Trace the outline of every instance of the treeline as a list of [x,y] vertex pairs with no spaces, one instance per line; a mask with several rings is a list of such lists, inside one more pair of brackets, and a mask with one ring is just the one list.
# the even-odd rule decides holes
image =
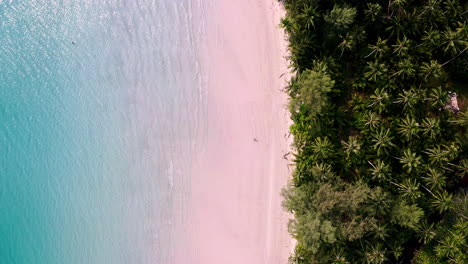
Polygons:
[[385,0],[379,1],[345,0],[281,0],[288,13],[280,24],[288,33],[291,67],[295,75],[287,88],[290,98],[291,118],[295,123],[289,128],[294,137],[295,167],[291,184],[283,191],[285,208],[295,215],[288,228],[298,242],[291,263],[311,264],[317,263],[468,263],[468,150],[468,114],[466,108],[466,98],[468,91],[468,4],[457,0]]

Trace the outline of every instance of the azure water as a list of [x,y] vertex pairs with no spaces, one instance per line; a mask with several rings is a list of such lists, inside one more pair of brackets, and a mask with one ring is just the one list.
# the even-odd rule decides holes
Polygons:
[[188,179],[186,173],[190,165],[192,144],[203,107],[203,92],[198,64],[197,50],[201,36],[201,24],[194,24],[193,13],[196,6],[191,0],[20,0],[0,1],[0,263],[170,263],[175,242],[173,225],[174,201],[183,199]]

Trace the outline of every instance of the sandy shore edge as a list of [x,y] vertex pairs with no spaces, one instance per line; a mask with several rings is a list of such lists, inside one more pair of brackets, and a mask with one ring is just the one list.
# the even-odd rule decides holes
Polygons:
[[290,216],[282,210],[280,191],[288,182],[291,162],[287,160],[292,138],[288,136],[290,120],[286,105],[288,98],[282,91],[290,77],[287,58],[287,43],[283,31],[278,26],[285,11],[276,0],[245,0],[229,1],[205,2],[204,11],[207,41],[201,56],[201,72],[206,75],[207,89],[206,123],[200,127],[199,146],[192,170],[190,192],[188,199],[185,232],[186,246],[176,251],[176,263],[209,264],[213,263],[274,264],[286,264],[293,247],[293,241],[287,231],[287,223]]

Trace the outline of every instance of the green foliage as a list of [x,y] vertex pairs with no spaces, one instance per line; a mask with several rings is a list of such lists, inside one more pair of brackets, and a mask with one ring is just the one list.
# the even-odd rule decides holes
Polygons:
[[468,243],[468,223],[466,215],[468,211],[468,197],[466,193],[461,193],[454,198],[453,203],[454,207],[459,207],[450,209],[448,212],[449,217],[443,220],[435,226],[434,224],[429,225],[425,224],[424,227],[419,228],[420,232],[420,237],[426,246],[416,254],[415,263],[419,264],[434,263],[468,263],[467,247]]
[[377,159],[374,165],[372,162],[368,161],[369,163],[372,167],[370,170],[372,177],[373,180],[380,182],[386,182],[388,179],[390,175],[391,170],[390,166],[383,161],[379,159]]
[[441,190],[445,187],[447,183],[447,179],[442,170],[430,167],[428,169],[425,177],[423,177],[423,180],[431,190],[433,192],[437,192]]
[[367,70],[364,75],[368,80],[376,82],[379,81],[383,80],[384,76],[385,77],[388,70],[384,63],[380,63],[379,61],[375,61],[373,62],[368,62],[368,65]]
[[355,155],[357,155],[360,153],[361,149],[361,144],[357,138],[358,137],[353,136],[349,136],[348,141],[343,141],[341,142],[343,147],[344,153],[346,153],[348,160],[351,156]]
[[372,141],[374,144],[374,148],[377,152],[378,155],[380,155],[388,153],[388,149],[395,146],[392,142],[393,138],[393,136],[391,136],[391,132],[390,129],[384,129],[382,128],[381,130],[373,135]]
[[307,70],[300,74],[296,85],[294,86],[298,88],[293,92],[294,96],[291,100],[291,111],[297,111],[301,105],[305,105],[309,110],[312,115],[320,113],[327,104],[327,99],[326,95],[330,92],[334,86],[334,82],[329,75],[321,71]]
[[440,134],[440,122],[438,119],[429,117],[426,117],[422,122],[421,128],[423,136],[427,137],[431,139],[436,139]]
[[337,31],[341,32],[348,29],[353,22],[356,16],[357,12],[355,8],[341,7],[335,5],[331,11],[326,15],[324,19],[328,24],[332,25],[332,28]]
[[381,15],[382,13],[382,9],[383,9],[381,5],[377,3],[367,3],[367,10],[366,8],[364,12],[365,12],[366,16],[370,18],[372,22],[376,21]]
[[412,229],[416,229],[421,219],[424,215],[424,211],[415,204],[409,204],[404,200],[399,200],[393,208],[391,216],[391,222],[400,226],[405,227]]
[[416,170],[420,167],[421,163],[421,157],[416,154],[409,149],[406,149],[403,153],[403,155],[401,159],[400,158],[400,163],[402,163],[402,167],[409,173],[410,173],[415,170]]
[[442,213],[448,210],[452,207],[452,195],[448,193],[444,189],[444,191],[439,192],[433,197],[436,199],[432,200],[432,204],[435,209],[439,211],[439,213]]
[[365,248],[364,255],[365,263],[370,264],[381,264],[385,262],[386,260],[386,253],[381,244],[377,244],[375,245],[369,245]]
[[434,226],[434,223],[427,223],[427,221],[423,221],[417,228],[417,235],[419,239],[419,242],[426,244],[433,240],[436,234]]
[[329,140],[328,137],[320,138],[322,137],[317,137],[310,147],[312,152],[312,156],[317,160],[321,161],[326,160],[333,157],[334,153],[333,146]]
[[402,119],[399,125],[398,132],[405,140],[409,141],[413,139],[418,136],[419,128],[420,127],[418,122],[412,117],[406,116],[406,118]]
[[[291,113],[295,168],[291,185],[283,191],[285,208],[295,215],[289,227],[298,244],[291,259],[295,263],[468,263],[466,235],[468,210],[466,188],[468,173],[468,113],[466,109],[466,89],[468,57],[468,6],[457,0],[326,1],[320,0],[281,0],[288,14],[281,23],[288,35],[291,67],[296,74],[288,86]],[[448,91],[457,92],[460,112],[455,113],[445,107],[449,101]]]
[[329,246],[339,240],[350,241],[355,241],[372,234],[380,239],[387,236],[384,225],[379,225],[376,217],[386,213],[392,203],[392,199],[390,195],[379,188],[371,188],[367,185],[363,183],[349,184],[339,180],[336,184],[324,183],[317,188],[310,184],[299,187],[290,186],[283,190],[284,201],[283,206],[288,210],[296,215],[295,219],[290,222],[290,230],[294,237],[300,241],[304,247],[303,250],[308,250],[310,254],[324,254],[328,251]]

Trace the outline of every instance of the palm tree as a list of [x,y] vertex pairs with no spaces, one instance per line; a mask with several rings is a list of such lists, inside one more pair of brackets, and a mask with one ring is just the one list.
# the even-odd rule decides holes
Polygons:
[[[435,248],[436,255],[440,257],[449,259],[449,261],[451,261],[446,263],[462,264],[466,264],[467,262],[466,254],[460,253],[459,254],[460,250],[459,248],[464,242],[464,237],[455,236],[453,235],[448,235],[450,236],[446,236],[444,240],[439,243]],[[466,250],[466,246],[465,244],[465,248]]]
[[408,2],[408,0],[393,0],[393,2],[391,1],[388,2],[391,3],[392,8],[393,6],[398,8],[402,8],[406,6]]
[[342,32],[349,29],[350,26],[353,22],[357,14],[357,9],[352,7],[340,6],[336,4],[335,4],[333,8],[324,18],[324,19],[327,23],[327,24],[331,25],[333,31],[338,32]]
[[349,263],[351,262],[347,261],[346,252],[341,248],[339,249],[334,249],[332,255],[331,264],[351,264]]
[[332,168],[329,164],[319,163],[314,163],[316,164],[311,167],[310,172],[314,178],[322,182],[330,181],[336,178],[336,176],[332,169]]
[[375,238],[382,240],[385,240],[389,235],[388,233],[388,229],[386,224],[377,224],[375,229],[373,231],[374,234],[373,234]]
[[[402,10],[402,8],[406,6],[408,2],[408,0],[389,0],[388,2],[387,11],[387,15],[391,18],[395,11],[395,8],[399,10],[397,11],[405,11],[404,9]],[[394,18],[394,20],[399,21],[401,20],[397,18]],[[391,13],[390,11],[391,9]]]
[[379,132],[374,135],[373,136],[372,141],[374,144],[374,148],[377,152],[378,155],[383,155],[381,154],[387,153],[388,148],[395,146],[392,142],[393,138],[391,135],[390,129],[385,129],[381,128]]
[[374,191],[370,193],[370,195],[369,199],[370,199],[369,203],[374,210],[376,211],[377,215],[382,215],[386,214],[392,205],[393,201],[389,193],[384,191],[380,187],[376,187]]
[[421,16],[428,12],[432,15],[436,14],[440,9],[439,10],[439,5],[441,1],[439,0],[428,0],[426,4],[425,4],[423,8],[423,12],[422,12],[418,15]]
[[439,193],[435,194],[434,199],[431,203],[433,207],[439,211],[439,213],[442,213],[450,209],[452,209],[451,208],[453,204],[452,194],[450,194],[446,191],[444,190],[441,192],[437,192]]
[[418,97],[420,97],[416,91],[412,88],[408,90],[404,90],[403,92],[399,93],[396,101],[393,102],[396,103],[401,104],[403,105],[403,109],[412,112],[413,107],[417,104],[420,98]]
[[448,99],[447,94],[447,92],[443,91],[441,87],[440,86],[436,88],[433,88],[431,91],[428,99],[431,101],[431,105],[434,107],[440,107],[446,104]]
[[425,151],[422,152],[426,154],[427,154],[429,158],[429,161],[433,164],[440,164],[448,162],[448,155],[449,155],[448,151],[441,148],[440,145],[438,145],[434,147]]
[[367,6],[368,8],[364,11],[367,18],[371,18],[369,19],[373,22],[377,20],[380,16],[381,15],[382,7],[380,4],[376,3],[368,3]]
[[349,136],[348,141],[341,141],[343,149],[349,159],[350,155],[355,155],[359,153],[361,148],[361,144],[357,138],[356,136]]
[[338,47],[341,51],[341,54],[340,58],[343,54],[345,50],[350,51],[354,48],[356,43],[355,43],[353,38],[348,34],[346,34],[346,35],[341,41],[338,45]]
[[356,27],[358,28],[354,28],[350,31],[348,31],[343,39],[341,49],[342,47],[342,51],[341,56],[343,53],[343,49],[350,51],[355,50],[357,45],[363,42],[366,38],[366,34],[363,28]]
[[371,104],[367,106],[370,107],[376,107],[378,112],[381,113],[385,108],[389,100],[389,96],[387,92],[383,89],[379,88],[375,90],[373,95],[370,96]]
[[[464,42],[466,45],[466,39],[468,36],[468,24],[465,23],[467,22],[458,21],[458,27],[456,29],[457,33],[463,38],[465,39],[465,42]],[[465,13],[468,12],[468,10],[466,10]]]
[[447,156],[449,160],[449,161],[454,159],[457,157],[460,150],[460,146],[459,146],[458,142],[451,141],[449,145],[445,144],[444,147],[444,148],[447,152],[448,153]]
[[450,55],[454,55],[458,54],[461,50],[462,47],[467,47],[467,42],[463,35],[460,34],[460,32],[452,30],[451,28],[446,28],[442,35],[443,38],[444,52],[450,54]]
[[428,168],[428,170],[426,176],[422,178],[432,191],[438,191],[445,187],[446,183],[446,177],[441,171],[434,168]]
[[403,153],[403,154],[402,158],[398,158],[402,164],[403,164],[403,168],[406,168],[407,172],[410,173],[414,170],[417,170],[421,164],[421,157],[416,154],[409,149],[406,149]]
[[312,69],[317,72],[324,73],[330,73],[330,68],[327,62],[326,62],[322,60],[313,60],[312,65]]
[[447,122],[456,123],[462,126],[467,126],[468,124],[468,112],[463,112],[459,113],[456,120],[451,120]]
[[289,32],[293,32],[294,30],[295,24],[291,17],[285,16],[287,17],[282,18],[280,22],[280,27],[283,28]]
[[375,82],[382,79],[386,74],[388,70],[387,70],[386,66],[378,61],[373,61],[375,62],[368,62],[367,70],[364,74],[365,77],[369,80],[371,80]]
[[330,263],[333,264],[350,264],[350,262],[345,259],[347,258],[343,255],[335,255],[331,261]]
[[317,11],[317,7],[309,3],[304,3],[303,11],[301,14],[301,18],[304,22],[305,24],[305,28],[309,31],[311,31],[313,28],[315,31],[315,25],[316,21],[320,16],[320,12]]
[[423,43],[425,46],[432,47],[437,47],[440,45],[442,37],[441,36],[440,31],[431,28],[427,31],[425,31],[425,35],[422,38]]
[[397,184],[393,182],[390,182],[393,184],[397,186],[401,195],[403,198],[411,200],[411,201],[415,201],[420,198],[422,194],[419,189],[420,184],[414,179],[406,178],[405,178],[401,184]]
[[398,260],[403,254],[403,250],[404,250],[402,246],[397,242],[395,242],[390,245],[391,252],[395,259]]
[[405,35],[404,34],[406,29],[404,23],[403,25],[402,20],[397,17],[390,17],[390,19],[389,26],[385,29],[390,32],[390,36],[389,38],[393,36],[396,33],[397,38],[399,39],[401,34]]
[[392,46],[394,49],[393,55],[394,54],[396,53],[399,56],[404,56],[408,55],[410,46],[410,41],[405,35],[402,40],[398,39],[396,44],[392,45]]
[[440,123],[438,119],[429,117],[425,117],[427,118],[423,119],[421,127],[422,133],[425,137],[428,137],[433,140],[437,138],[437,137],[440,133]]
[[317,160],[323,160],[332,157],[334,154],[333,146],[328,137],[317,137],[311,146],[312,154],[313,152],[313,157]]
[[468,159],[462,159],[457,167],[457,175],[461,178],[462,178],[468,175]]
[[373,51],[366,56],[364,57],[366,58],[374,54],[375,54],[375,57],[379,58],[381,57],[388,51],[387,40],[383,40],[379,37],[376,44],[374,45],[369,45],[369,48]]
[[433,223],[428,224],[426,220],[422,221],[419,227],[417,227],[417,234],[420,243],[426,244],[433,240],[436,234]]
[[389,165],[383,162],[382,160],[378,159],[375,162],[375,164],[369,161],[367,162],[371,165],[372,169],[370,170],[372,175],[372,179],[377,181],[379,182],[383,182],[387,179],[390,174],[391,170]]
[[398,70],[391,75],[392,76],[400,76],[403,78],[407,78],[411,77],[416,73],[416,69],[414,63],[408,58],[406,58],[398,62],[397,67],[398,65]]
[[445,12],[449,12],[453,15],[456,16],[460,14],[462,9],[458,0],[445,0],[444,2],[445,6],[446,7],[444,8],[448,10]]
[[370,245],[365,248],[364,253],[364,259],[365,263],[370,264],[380,264],[384,263],[387,259],[385,255],[387,254],[386,250],[384,250],[382,245],[381,244],[378,244],[374,245]]
[[403,119],[399,125],[398,132],[401,135],[407,140],[409,141],[414,137],[418,137],[419,128],[419,124],[413,117],[405,116],[407,117]]
[[377,113],[370,111],[366,111],[363,116],[364,124],[365,127],[372,130],[372,129],[376,128],[379,124],[381,119],[379,115]]
[[442,65],[435,60],[431,60],[430,62],[426,62],[422,63],[421,68],[420,66],[420,71],[424,78],[432,78],[436,79],[442,76],[443,72]]

